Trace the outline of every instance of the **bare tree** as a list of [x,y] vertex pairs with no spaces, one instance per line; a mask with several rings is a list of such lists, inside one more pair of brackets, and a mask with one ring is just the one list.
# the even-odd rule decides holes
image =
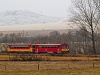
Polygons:
[[60,43],[61,39],[60,41],[60,33],[57,31],[53,31],[49,33],[51,34],[49,36],[50,42],[55,43]]
[[71,21],[77,24],[79,28],[86,30],[84,31],[88,34],[88,38],[92,41],[90,41],[92,44],[93,53],[96,54],[95,42],[99,39],[99,35],[98,37],[94,37],[100,32],[99,30],[100,20],[100,0],[73,0],[73,3],[74,7],[75,8],[71,9],[72,18],[71,16]]

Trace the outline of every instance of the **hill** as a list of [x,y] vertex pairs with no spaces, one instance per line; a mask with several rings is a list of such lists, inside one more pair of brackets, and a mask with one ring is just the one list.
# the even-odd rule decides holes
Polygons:
[[19,10],[21,11],[10,11],[0,12],[0,25],[18,25],[31,24],[43,24],[47,23],[60,21],[62,18],[50,17],[36,13],[34,13],[29,11],[25,11]]

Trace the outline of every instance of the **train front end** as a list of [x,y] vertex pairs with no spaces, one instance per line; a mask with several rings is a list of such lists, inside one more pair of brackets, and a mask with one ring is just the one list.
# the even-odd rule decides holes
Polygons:
[[69,53],[69,49],[68,44],[61,44],[61,49],[62,53]]

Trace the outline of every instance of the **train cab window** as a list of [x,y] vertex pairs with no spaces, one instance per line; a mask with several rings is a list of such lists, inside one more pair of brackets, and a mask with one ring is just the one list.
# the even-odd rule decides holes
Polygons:
[[67,48],[67,46],[61,46],[61,48]]
[[11,48],[16,48],[16,46],[11,46]]

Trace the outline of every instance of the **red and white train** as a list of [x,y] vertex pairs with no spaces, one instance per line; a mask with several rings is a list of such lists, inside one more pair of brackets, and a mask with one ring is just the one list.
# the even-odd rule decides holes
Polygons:
[[7,52],[24,52],[37,53],[68,53],[69,52],[68,45],[69,44],[8,44]]

